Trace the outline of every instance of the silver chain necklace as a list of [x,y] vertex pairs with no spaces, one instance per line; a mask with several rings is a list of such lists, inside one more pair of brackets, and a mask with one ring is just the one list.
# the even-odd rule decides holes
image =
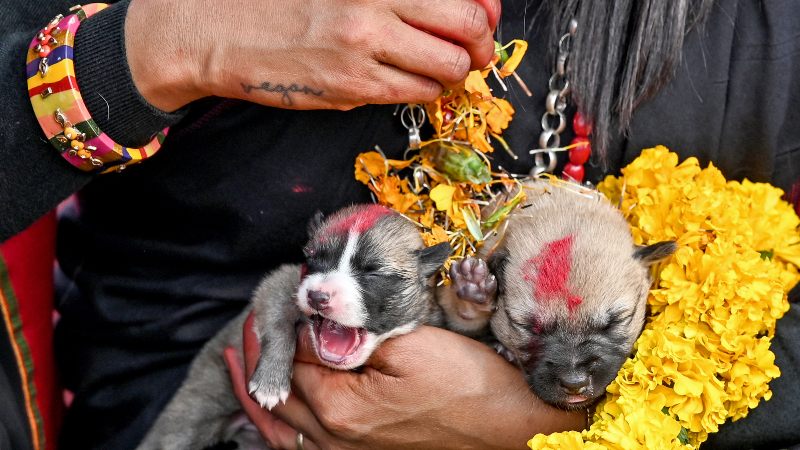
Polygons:
[[559,40],[557,57],[555,70],[548,82],[549,91],[546,97],[545,106],[545,112],[542,117],[541,122],[542,131],[539,137],[539,148],[529,151],[534,157],[534,165],[530,172],[530,176],[535,177],[544,172],[552,173],[555,169],[557,162],[556,152],[560,145],[560,135],[566,127],[567,121],[565,114],[569,99],[569,95],[571,90],[566,71],[571,48],[571,41],[577,30],[578,22],[573,18],[569,23],[568,30]]

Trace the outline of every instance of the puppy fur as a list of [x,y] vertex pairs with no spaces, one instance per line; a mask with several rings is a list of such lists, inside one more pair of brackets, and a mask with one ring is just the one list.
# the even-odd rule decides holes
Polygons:
[[569,410],[585,408],[602,396],[630,352],[643,327],[648,293],[651,284],[649,265],[675,252],[675,243],[666,242],[640,248],[634,246],[628,225],[621,213],[599,194],[588,191],[581,193],[542,181],[526,183],[527,204],[510,217],[504,232],[485,242],[478,255],[479,260],[466,260],[452,268],[453,287],[437,292],[449,328],[474,336],[490,334],[500,343],[503,353],[521,368],[532,391],[545,402]]
[[229,424],[241,408],[233,393],[222,355],[225,346],[241,347],[241,329],[251,309],[254,316],[254,328],[261,345],[261,356],[248,386],[252,396],[264,407],[271,408],[288,397],[297,335],[298,324],[306,322],[316,354],[324,364],[337,369],[352,369],[364,364],[376,347],[388,338],[409,332],[421,324],[441,325],[442,315],[433,295],[432,277],[442,265],[451,250],[447,244],[425,247],[415,226],[399,215],[377,205],[357,205],[342,210],[324,221],[315,221],[310,228],[310,240],[304,250],[307,257],[307,265],[284,265],[265,277],[253,295],[252,304],[213,338],[201,351],[191,366],[186,380],[162,413],[138,449],[142,450],[167,449],[201,449],[227,438]]

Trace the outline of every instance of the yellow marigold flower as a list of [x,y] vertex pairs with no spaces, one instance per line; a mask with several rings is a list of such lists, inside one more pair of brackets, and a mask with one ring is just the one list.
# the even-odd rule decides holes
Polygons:
[[[768,382],[781,375],[769,347],[777,321],[789,308],[785,293],[800,280],[800,221],[789,204],[781,200],[782,191],[764,183],[728,182],[714,165],[702,170],[694,157],[678,163],[678,156],[662,146],[646,150],[622,171],[622,177],[607,177],[597,188],[620,206],[631,225],[632,236],[639,245],[674,238],[680,247],[673,257],[658,268],[649,300],[650,311],[643,333],[636,342],[634,356],[626,362],[610,386],[605,400],[598,406],[592,427],[580,434],[584,448],[597,443],[605,448],[696,448],[725,421],[742,418],[763,399],[771,398]],[[578,445],[576,432],[534,437],[529,443],[530,448],[557,448]]]
[[429,196],[434,201],[437,210],[443,211],[447,211],[451,206],[456,189],[456,187],[445,184],[439,184],[430,191]]
[[[679,162],[678,155],[661,146],[646,150],[622,171],[622,177],[607,177],[597,188],[619,207],[630,223],[633,239],[638,245],[673,239],[680,246],[674,256],[654,269],[654,285],[648,298],[649,310],[644,330],[634,346],[635,354],[623,365],[594,414],[594,423],[587,431],[534,436],[528,443],[531,448],[558,449],[681,449],[696,448],[725,421],[741,419],[763,399],[770,399],[769,382],[781,374],[769,347],[778,320],[789,308],[785,293],[800,280],[800,221],[791,206],[781,200],[782,191],[764,183],[728,182],[714,165],[702,169],[695,157]],[[498,216],[482,217],[480,205],[496,198],[486,188],[491,181],[458,181],[434,163],[430,148],[406,161],[387,160],[379,151],[360,154],[355,163],[355,177],[369,187],[379,202],[400,212],[420,225],[426,245],[449,242],[454,249],[452,258],[464,257],[480,245],[483,236],[518,204],[519,197],[501,203]],[[492,151],[488,135],[498,136],[514,115],[511,105],[493,98],[483,79],[490,71],[471,73],[466,89],[451,93],[426,106],[437,136],[426,144],[469,140],[480,168],[489,162],[483,153]],[[492,174],[491,184],[509,182]],[[413,171],[413,183],[399,173]]]
[[486,121],[490,131],[496,134],[499,134],[508,127],[508,125],[512,119],[515,111],[511,104],[507,100],[501,99],[495,99],[486,113]]

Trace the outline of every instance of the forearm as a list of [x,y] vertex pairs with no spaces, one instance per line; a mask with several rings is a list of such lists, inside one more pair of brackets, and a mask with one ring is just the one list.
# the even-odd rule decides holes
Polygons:
[[[92,176],[73,167],[63,159],[45,138],[33,111],[27,91],[25,61],[28,44],[41,27],[59,12],[66,13],[69,5],[55,3],[36,9],[28,6],[18,8],[13,2],[5,1],[1,8],[6,11],[0,18],[3,35],[0,41],[0,83],[4,97],[0,112],[6,120],[6,126],[0,128],[0,210],[0,241],[7,239],[24,228],[91,180]],[[74,52],[76,76],[86,106],[99,127],[116,141],[127,146],[136,146],[147,142],[155,132],[176,122],[181,116],[177,114],[166,114],[149,105],[138,93],[129,73],[125,52],[123,23],[128,2],[121,2],[85,21],[77,33]]]
[[[5,124],[0,128],[0,218],[0,242],[22,230],[42,215],[53,208],[60,201],[89,181],[91,177],[73,168],[63,160],[45,138],[33,112],[26,88],[25,58],[28,45],[38,29],[32,28],[5,34],[0,38],[0,90],[3,94],[3,100],[0,104],[0,116]],[[50,19],[46,16],[41,16],[42,25]]]

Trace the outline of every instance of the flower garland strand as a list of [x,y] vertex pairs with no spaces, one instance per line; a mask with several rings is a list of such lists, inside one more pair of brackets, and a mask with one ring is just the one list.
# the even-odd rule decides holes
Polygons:
[[463,87],[450,90],[424,108],[435,133],[432,139],[421,143],[419,151],[403,160],[389,160],[379,149],[359,154],[355,163],[355,178],[369,187],[378,203],[391,207],[419,226],[426,246],[448,241],[453,249],[451,256],[441,271],[443,279],[447,283],[447,271],[452,261],[472,254],[490,234],[495,232],[508,214],[524,199],[524,193],[515,179],[507,174],[493,172],[487,154],[493,153],[492,141],[513,155],[501,135],[513,117],[514,109],[508,100],[494,97],[485,79],[493,75],[504,88],[503,79],[511,76],[527,91],[524,84],[514,72],[527,49],[526,41],[515,40],[504,46],[497,44],[494,58],[487,68],[470,72]]
[[742,418],[763,399],[768,401],[772,394],[767,383],[781,374],[769,349],[776,322],[789,308],[786,292],[800,280],[800,221],[789,204],[781,199],[782,191],[764,183],[728,181],[714,165],[702,170],[696,158],[689,158],[678,165],[678,156],[661,146],[646,150],[616,177],[607,177],[597,188],[620,206],[630,223],[636,244],[648,244],[667,239],[677,240],[680,250],[657,271],[656,284],[649,297],[650,312],[643,333],[637,341],[634,356],[626,361],[596,412],[590,430],[536,436],[527,443],[533,449],[683,449],[696,448],[726,420]]
[[[780,199],[783,192],[765,183],[727,182],[714,165],[702,170],[694,157],[678,164],[678,156],[662,146],[646,150],[616,177],[608,177],[597,188],[619,206],[629,221],[635,242],[644,245],[666,240],[676,240],[680,246],[675,255],[658,269],[648,301],[650,309],[643,333],[636,342],[634,356],[626,361],[594,414],[594,422],[588,430],[534,436],[527,444],[533,449],[695,449],[726,420],[742,418],[762,400],[771,398],[768,382],[781,375],[769,348],[777,320],[788,310],[787,291],[800,280],[800,221],[790,205]],[[357,155],[354,176],[369,187],[378,203],[391,207],[419,226],[426,245],[449,241],[454,250],[442,273],[445,283],[450,262],[472,253],[525,198],[517,180],[505,173],[493,172],[487,155],[493,151],[492,140],[510,152],[501,136],[515,112],[509,101],[494,97],[485,80],[492,73],[500,81],[513,74],[526,48],[524,41],[515,41],[504,47],[498,46],[495,58],[487,69],[470,73],[464,88],[452,90],[425,107],[435,133],[433,139],[420,143],[420,150],[402,160],[389,160],[379,149]],[[504,53],[509,46],[515,46],[511,58]]]

